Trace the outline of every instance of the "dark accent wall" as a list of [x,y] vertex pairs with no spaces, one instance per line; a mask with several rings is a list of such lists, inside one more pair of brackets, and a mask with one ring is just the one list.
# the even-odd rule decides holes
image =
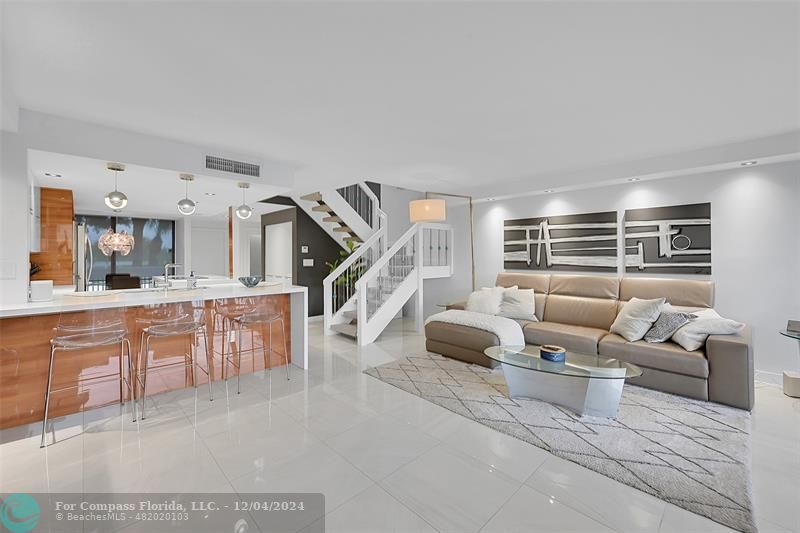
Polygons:
[[381,196],[381,184],[376,182],[366,181],[365,183],[370,190],[376,195],[380,204]]
[[[263,200],[263,203],[285,205],[288,209],[262,215],[262,249],[266,250],[265,233],[264,226],[291,221],[293,225],[293,246],[294,254],[292,259],[293,277],[293,283],[308,287],[308,294],[309,316],[323,315],[323,297],[322,280],[330,273],[326,262],[332,262],[339,258],[339,251],[343,249],[310,217],[291,198],[279,196]],[[303,259],[314,259],[314,267],[302,267]],[[305,255],[301,251],[302,246],[308,246],[309,252]]]

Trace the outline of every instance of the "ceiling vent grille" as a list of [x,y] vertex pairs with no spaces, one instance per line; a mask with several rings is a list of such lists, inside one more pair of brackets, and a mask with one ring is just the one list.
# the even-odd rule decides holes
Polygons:
[[260,165],[213,156],[207,155],[206,158],[206,169],[226,172],[254,177],[260,177]]

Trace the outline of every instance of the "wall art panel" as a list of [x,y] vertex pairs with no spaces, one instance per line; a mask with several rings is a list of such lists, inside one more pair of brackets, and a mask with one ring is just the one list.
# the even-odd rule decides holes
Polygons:
[[626,210],[624,219],[625,235],[625,267],[628,272],[639,272],[656,274],[711,274],[711,203],[704,203],[662,207]]
[[613,272],[617,270],[618,254],[617,250],[618,226],[616,210],[606,212],[506,220],[504,224],[504,267],[508,270],[518,270],[522,269],[556,271],[594,271]]

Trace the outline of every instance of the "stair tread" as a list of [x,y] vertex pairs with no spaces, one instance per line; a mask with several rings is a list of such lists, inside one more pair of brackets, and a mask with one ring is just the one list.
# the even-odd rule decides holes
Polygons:
[[351,233],[353,230],[350,228],[346,226],[341,226],[339,227],[333,228],[333,231],[336,232],[342,232]]
[[348,241],[350,241],[360,243],[364,242],[363,241],[360,237],[356,236],[349,236],[351,237],[347,237],[343,240]]
[[330,328],[337,332],[350,337],[355,338],[357,337],[357,326],[352,324],[334,324]]
[[323,218],[323,222],[327,222],[334,223],[343,222],[341,218],[338,216],[328,216]]
[[352,310],[350,311],[346,311],[342,312],[342,316],[351,320],[356,320],[357,322],[357,314],[358,314],[356,310]]
[[322,200],[322,196],[320,192],[315,192],[313,193],[312,193],[301,196],[301,199],[308,201],[320,201]]
[[316,206],[312,207],[312,211],[319,212],[323,212],[332,213],[334,212],[331,207],[326,204],[321,204]]

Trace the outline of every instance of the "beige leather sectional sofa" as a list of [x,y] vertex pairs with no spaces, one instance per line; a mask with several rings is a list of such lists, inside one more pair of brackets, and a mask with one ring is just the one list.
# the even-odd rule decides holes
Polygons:
[[[643,376],[628,381],[638,385],[698,399],[711,401],[751,410],[754,403],[754,371],[752,345],[749,326],[738,335],[709,337],[703,349],[689,352],[673,342],[650,344],[644,341],[630,342],[608,331],[626,300],[634,297],[646,299],[664,297],[677,309],[694,310],[713,307],[714,285],[709,281],[628,277],[620,279],[615,277],[509,273],[500,273],[497,278],[496,286],[530,288],[535,290],[536,315],[540,322],[519,321],[527,343],[532,345],[555,344],[577,352],[616,358],[635,364],[643,369]],[[431,321],[425,326],[427,350],[479,365],[490,366],[495,363],[484,355],[485,348],[499,344],[498,337],[489,332],[464,326]],[[464,303],[450,305],[448,309],[463,309]]]

